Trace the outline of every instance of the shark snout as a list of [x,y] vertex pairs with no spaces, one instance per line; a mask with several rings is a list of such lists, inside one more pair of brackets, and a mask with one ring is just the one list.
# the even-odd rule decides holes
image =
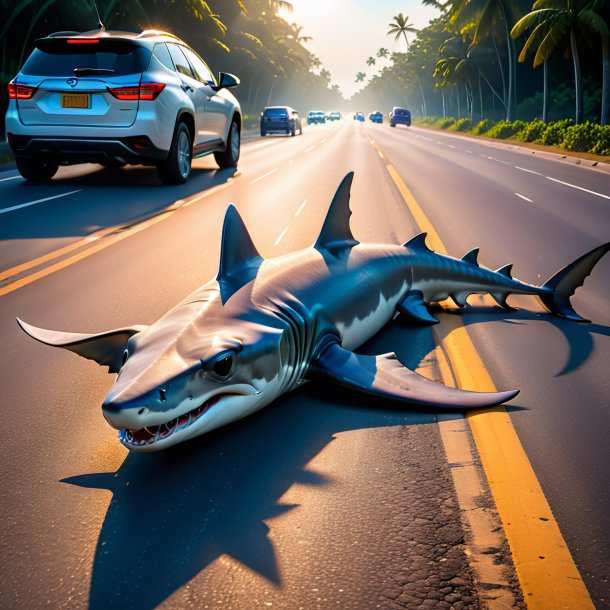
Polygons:
[[127,405],[107,399],[102,405],[102,413],[107,422],[113,427],[117,429],[126,428],[140,428],[146,426],[150,417],[150,408],[144,404],[136,405]]

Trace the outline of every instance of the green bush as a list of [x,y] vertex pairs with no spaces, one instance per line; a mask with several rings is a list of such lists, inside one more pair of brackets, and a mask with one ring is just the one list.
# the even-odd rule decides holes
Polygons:
[[541,143],[548,145],[561,145],[564,139],[566,129],[574,124],[572,119],[564,119],[559,121],[549,122],[541,138]]
[[540,141],[547,127],[548,124],[539,119],[535,119],[524,126],[515,136],[516,139],[525,142],[535,142]]
[[456,121],[456,119],[452,117],[443,117],[437,122],[437,126],[443,129],[446,129],[452,126]]
[[464,132],[470,129],[472,125],[471,119],[466,117],[456,121],[450,128],[451,129],[457,131]]
[[526,123],[523,121],[513,121],[513,122],[502,120],[489,129],[484,135],[494,138],[505,139],[513,137],[518,132],[525,127]]
[[610,126],[604,127],[598,124],[590,122],[586,122],[581,124],[571,126],[566,129],[562,147],[569,151],[586,152],[594,152],[595,154],[606,155],[610,154]]
[[475,135],[480,135],[488,131],[492,126],[492,122],[488,119],[484,119],[475,125],[469,132]]
[[597,126],[601,129],[597,140],[589,152],[599,155],[604,156],[610,156],[610,125],[604,126]]

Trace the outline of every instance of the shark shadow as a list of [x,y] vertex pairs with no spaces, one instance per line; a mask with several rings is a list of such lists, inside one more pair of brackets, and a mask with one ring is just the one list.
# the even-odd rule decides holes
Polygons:
[[574,324],[569,321],[544,312],[537,312],[525,309],[517,309],[507,312],[498,307],[476,305],[459,309],[443,310],[446,314],[452,316],[459,315],[465,326],[469,326],[492,321],[518,325],[533,322],[543,322],[549,324],[562,334],[567,344],[569,351],[566,361],[562,369],[555,375],[559,377],[571,373],[583,365],[591,355],[594,349],[594,336],[610,336],[610,327],[597,323]]

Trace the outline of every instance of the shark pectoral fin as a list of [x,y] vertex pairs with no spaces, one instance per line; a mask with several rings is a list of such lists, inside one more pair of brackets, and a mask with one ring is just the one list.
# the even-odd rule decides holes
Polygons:
[[411,319],[428,324],[435,324],[440,322],[430,314],[423,298],[422,292],[418,291],[411,291],[398,303],[397,308],[400,313]]
[[393,353],[375,356],[357,354],[344,349],[337,343],[332,343],[322,350],[312,367],[311,373],[351,388],[370,394],[400,401],[409,404],[438,408],[447,408],[459,410],[467,408],[480,408],[496,405],[512,399],[517,394],[518,390],[502,392],[475,392],[448,387],[430,380],[403,366]]
[[24,332],[41,343],[51,346],[64,348],[85,358],[93,360],[103,366],[108,366],[110,374],[120,371],[123,355],[130,337],[144,330],[146,326],[138,325],[130,327],[112,330],[96,334],[84,334],[47,330],[33,326],[17,318],[17,322]]

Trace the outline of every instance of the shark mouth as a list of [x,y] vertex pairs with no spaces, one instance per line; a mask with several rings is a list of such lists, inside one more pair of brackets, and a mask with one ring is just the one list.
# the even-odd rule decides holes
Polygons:
[[177,431],[185,430],[200,418],[206,412],[223,398],[232,394],[216,394],[198,407],[180,416],[162,424],[150,426],[138,429],[121,429],[119,432],[119,439],[124,445],[134,447],[140,447],[150,445],[169,438]]

